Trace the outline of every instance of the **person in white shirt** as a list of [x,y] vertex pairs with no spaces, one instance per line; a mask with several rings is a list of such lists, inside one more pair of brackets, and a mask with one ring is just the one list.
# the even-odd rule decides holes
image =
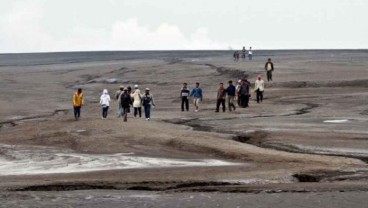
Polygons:
[[102,94],[100,98],[100,104],[102,108],[102,119],[106,119],[107,117],[109,106],[110,100],[111,100],[107,89],[104,89]]
[[264,81],[262,80],[261,75],[258,75],[257,80],[255,82],[255,88],[257,103],[262,102],[263,100],[264,85]]
[[269,58],[265,65],[265,69],[267,73],[267,79],[268,81],[272,81],[272,73],[274,70],[274,66],[271,60],[271,58]]
[[249,60],[252,60],[253,53],[252,52],[252,47],[250,47],[248,51],[248,56]]

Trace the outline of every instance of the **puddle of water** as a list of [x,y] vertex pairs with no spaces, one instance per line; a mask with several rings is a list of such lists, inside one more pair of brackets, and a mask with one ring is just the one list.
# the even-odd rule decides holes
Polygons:
[[322,121],[325,123],[344,123],[350,121],[346,119],[342,119],[340,120],[328,120]]
[[75,153],[70,150],[63,150],[55,148],[44,147],[26,146],[0,145],[0,175],[31,175],[42,174],[65,173],[70,173],[91,171],[124,169],[141,168],[175,167],[202,166],[224,166],[241,165],[238,163],[232,163],[224,161],[204,159],[199,160],[188,160],[174,159],[156,158],[133,156],[132,153],[106,154],[81,154]]

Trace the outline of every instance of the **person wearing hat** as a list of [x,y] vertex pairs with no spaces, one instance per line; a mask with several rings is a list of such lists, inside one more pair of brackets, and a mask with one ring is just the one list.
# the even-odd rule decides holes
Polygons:
[[142,110],[141,112],[142,106],[142,96],[139,89],[138,85],[134,85],[134,91],[131,95],[131,96],[133,100],[134,116],[135,118],[138,114],[140,119],[141,118]]
[[132,105],[132,99],[129,93],[128,92],[128,88],[124,88],[123,91],[123,92],[120,96],[119,101],[120,99],[120,105],[123,112],[123,116],[124,122],[127,122],[127,118],[128,108],[129,110],[131,103]]
[[149,122],[151,115],[151,110],[152,106],[155,106],[154,99],[153,100],[153,96],[154,95],[150,94],[150,90],[151,89],[147,88],[146,87],[144,95],[142,97],[142,102],[144,109],[145,113],[145,117]]
[[262,79],[260,74],[259,76],[258,74],[257,79],[255,82],[255,88],[257,103],[262,102],[263,100],[264,85],[264,81]]
[[121,107],[120,95],[122,94],[124,90],[124,86],[122,85],[121,84],[118,91],[116,91],[115,95],[115,99],[117,100],[119,108],[118,107],[118,111],[117,114],[118,118],[122,117],[123,113],[123,109]]
[[80,88],[78,88],[77,92],[74,93],[73,97],[73,101],[74,115],[76,120],[78,120],[80,117],[81,112],[81,108],[84,104],[84,96],[82,92],[82,89]]
[[106,119],[107,117],[109,107],[110,99],[111,101],[110,96],[108,93],[108,90],[106,89],[104,89],[102,94],[100,98],[100,104],[102,108],[102,119]]

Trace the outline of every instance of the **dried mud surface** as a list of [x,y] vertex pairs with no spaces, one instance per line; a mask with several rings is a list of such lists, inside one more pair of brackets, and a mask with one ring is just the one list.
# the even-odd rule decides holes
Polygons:
[[[29,160],[29,164],[55,165],[53,161],[63,155],[74,155],[67,165],[80,163],[87,167],[95,161],[86,157],[96,158],[120,154],[127,154],[136,157],[189,161],[212,160],[228,162],[234,165],[133,168],[125,169],[104,168],[98,171],[63,172],[51,174],[31,174],[35,167],[11,166],[18,174],[0,174],[0,201],[7,207],[14,207],[20,199],[26,207],[39,206],[63,206],[61,202],[67,200],[72,206],[85,207],[100,207],[104,204],[114,208],[124,202],[133,207],[179,207],[174,199],[181,198],[183,207],[193,206],[200,207],[247,207],[241,200],[243,196],[252,199],[253,207],[265,207],[269,204],[279,203],[280,207],[295,207],[299,202],[308,207],[344,207],[348,206],[363,207],[361,202],[367,193],[368,173],[368,121],[367,117],[368,105],[368,53],[364,51],[264,51],[255,56],[252,62],[247,61],[233,62],[228,52],[172,52],[120,54],[88,53],[72,58],[72,54],[61,54],[68,62],[63,62],[49,54],[46,58],[30,56],[24,60],[0,57],[0,162],[0,169],[17,162]],[[217,84],[246,77],[253,83],[258,73],[264,76],[263,65],[268,56],[275,62],[274,82],[267,82],[263,103],[257,105],[254,92],[249,108],[223,113],[214,113]],[[157,106],[153,109],[151,121],[135,118],[130,114],[127,123],[116,117],[117,104],[114,99],[111,103],[108,119],[102,121],[98,104],[100,94],[104,88],[108,89],[112,98],[119,85],[131,86],[138,83],[141,89],[151,87]],[[189,112],[181,112],[179,94],[181,83],[188,82],[191,89],[198,80],[205,92],[199,113],[194,112],[192,105]],[[77,87],[83,87],[86,103],[82,110],[82,119],[74,121],[71,105],[71,96]],[[335,206],[330,205],[337,195],[341,203]],[[309,197],[319,199],[320,204],[312,200],[305,200]],[[349,198],[353,193],[356,198],[353,203]],[[115,200],[107,202],[107,195]],[[280,200],[291,197],[290,201]],[[259,198],[266,198],[262,203]]]

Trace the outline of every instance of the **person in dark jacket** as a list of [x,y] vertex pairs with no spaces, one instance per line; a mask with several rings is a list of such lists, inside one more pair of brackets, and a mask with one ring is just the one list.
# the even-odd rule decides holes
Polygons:
[[116,91],[115,96],[115,100],[116,98],[119,107],[118,109],[117,116],[118,118],[123,117],[123,109],[121,107],[121,103],[120,99],[121,95],[122,94],[124,90],[124,86],[122,85],[121,84],[118,91]]
[[267,73],[267,79],[268,81],[272,81],[272,73],[274,70],[274,65],[272,61],[271,62],[271,58],[269,58],[265,65],[265,69]]
[[234,112],[236,108],[234,104],[234,100],[236,93],[236,88],[233,84],[232,80],[231,79],[228,83],[229,85],[226,89],[227,96],[228,106],[230,112],[231,112],[233,108]]
[[224,87],[223,83],[220,83],[220,86],[218,90],[217,97],[216,112],[219,112],[220,105],[222,105],[222,109],[224,113],[226,110],[225,101],[226,95],[226,91]]
[[239,91],[241,101],[240,103],[242,108],[244,108],[248,107],[249,99],[250,90],[250,86],[247,80],[245,79],[243,79]]
[[149,121],[151,116],[151,107],[152,109],[155,105],[154,101],[153,96],[154,95],[150,94],[150,90],[151,89],[147,88],[146,87],[144,95],[142,97],[142,104],[144,107],[145,113],[145,117],[147,121]]
[[181,101],[181,110],[184,111],[184,105],[187,112],[188,110],[189,112],[189,102],[188,97],[190,94],[190,92],[187,86],[187,83],[183,83],[183,88],[182,88],[180,93]]
[[[131,95],[132,91],[132,90],[131,86],[129,86],[127,87],[128,91],[128,94]],[[130,106],[128,109],[128,113],[132,112],[130,110]],[[132,101],[133,103],[133,98]]]
[[129,110],[131,103],[132,105],[132,100],[127,88],[124,88],[123,93],[121,94],[119,99],[121,103],[120,102],[121,107],[123,110],[123,116],[124,122],[127,122],[127,118],[128,108]]

